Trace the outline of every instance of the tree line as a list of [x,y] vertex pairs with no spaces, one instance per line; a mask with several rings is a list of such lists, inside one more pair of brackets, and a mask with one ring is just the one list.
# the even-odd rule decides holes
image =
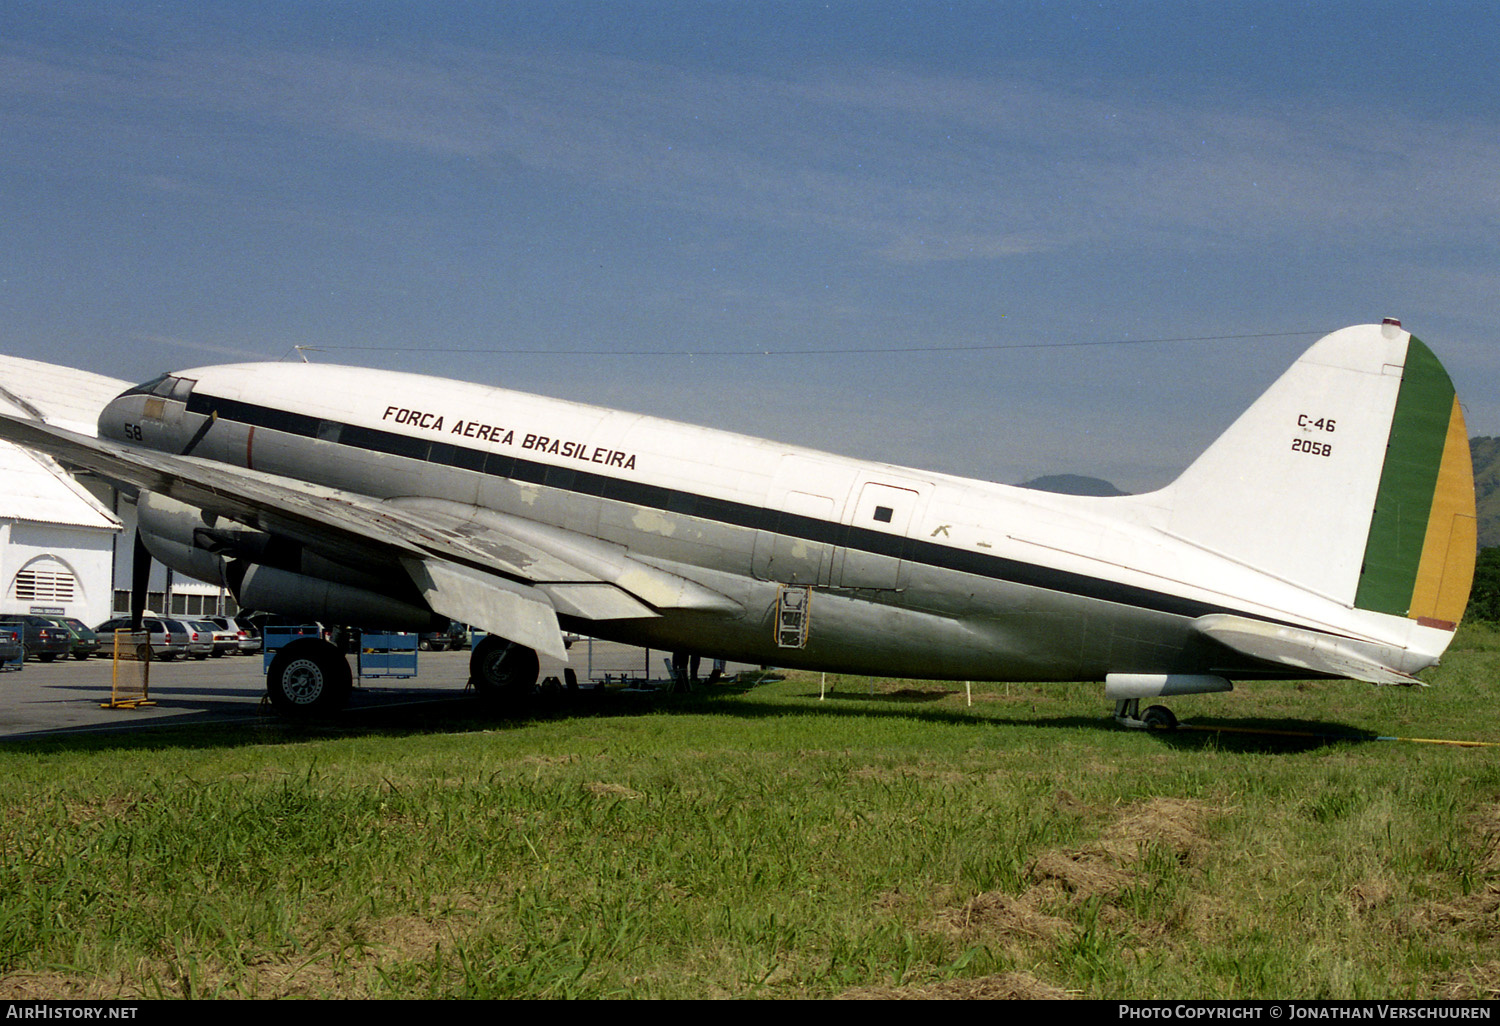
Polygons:
[[1466,615],[1469,618],[1500,623],[1500,546],[1479,549],[1474,579]]

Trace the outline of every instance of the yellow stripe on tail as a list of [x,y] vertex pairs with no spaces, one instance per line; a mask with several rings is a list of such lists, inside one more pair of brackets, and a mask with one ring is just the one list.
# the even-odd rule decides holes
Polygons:
[[1475,567],[1477,550],[1477,516],[1472,474],[1472,461],[1461,407],[1455,395],[1453,403],[1426,533],[1408,615],[1426,626],[1455,629],[1467,603]]

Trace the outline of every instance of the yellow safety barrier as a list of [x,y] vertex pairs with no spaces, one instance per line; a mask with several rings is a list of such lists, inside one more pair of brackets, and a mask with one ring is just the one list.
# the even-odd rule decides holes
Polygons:
[[121,629],[114,632],[111,700],[101,704],[101,708],[123,708],[132,709],[157,703],[149,699],[149,670],[151,659],[150,632]]

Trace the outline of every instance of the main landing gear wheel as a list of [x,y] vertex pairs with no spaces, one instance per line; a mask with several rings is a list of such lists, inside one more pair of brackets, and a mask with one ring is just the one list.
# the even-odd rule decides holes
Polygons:
[[1176,730],[1178,723],[1177,718],[1166,706],[1154,705],[1141,712],[1139,708],[1139,699],[1127,699],[1116,702],[1115,721],[1126,728],[1153,730]]
[[297,718],[325,715],[337,711],[345,704],[352,688],[352,676],[347,661],[335,646],[318,638],[302,638],[286,645],[273,658],[267,674],[268,691],[272,704],[281,715]]
[[505,639],[489,635],[472,651],[470,667],[470,681],[481,699],[500,707],[513,708],[521,706],[534,695],[540,669],[539,657],[535,651]]

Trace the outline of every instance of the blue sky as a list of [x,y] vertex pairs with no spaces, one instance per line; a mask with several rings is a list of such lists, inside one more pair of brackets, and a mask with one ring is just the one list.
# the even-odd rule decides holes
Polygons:
[[1500,434],[1500,7],[1478,3],[913,3],[867,2],[2,3],[0,9],[3,247],[0,251],[0,350],[142,381],[164,368],[285,357],[296,344],[323,348],[310,358],[446,375],[663,415],[860,456],[1008,482],[1048,473],[1094,473],[1133,491],[1165,484],[1321,332],[1393,315],[1430,344],[1451,370],[1475,434]]

